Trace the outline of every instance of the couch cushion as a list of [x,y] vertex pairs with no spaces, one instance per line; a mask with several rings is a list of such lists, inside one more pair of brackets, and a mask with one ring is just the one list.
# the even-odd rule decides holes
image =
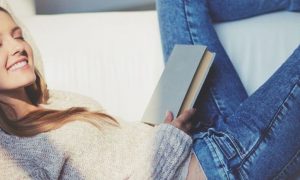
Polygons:
[[236,21],[217,24],[215,24],[215,28],[222,43],[241,79],[249,95],[250,95],[270,77],[292,53],[300,43],[300,13],[283,11],[263,15]]

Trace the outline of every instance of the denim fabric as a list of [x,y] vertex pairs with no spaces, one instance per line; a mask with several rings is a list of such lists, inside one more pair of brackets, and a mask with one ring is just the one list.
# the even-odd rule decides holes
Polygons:
[[300,45],[283,65],[275,72],[270,79],[266,82],[252,95],[241,104],[233,114],[224,121],[217,122],[215,126],[210,128],[205,132],[200,132],[194,133],[194,150],[208,178],[241,179],[287,179],[300,170],[300,71]]
[[195,106],[198,110],[194,118],[199,124],[198,131],[193,133],[194,144],[193,148],[208,179],[285,179],[300,171],[300,45],[278,70],[253,94],[249,98],[229,58],[221,44],[211,23],[235,20],[280,10],[300,11],[300,0],[197,0],[157,0],[157,8],[165,62],[169,56],[175,44],[202,44],[207,45],[209,50],[216,52],[215,60],[197,100]]

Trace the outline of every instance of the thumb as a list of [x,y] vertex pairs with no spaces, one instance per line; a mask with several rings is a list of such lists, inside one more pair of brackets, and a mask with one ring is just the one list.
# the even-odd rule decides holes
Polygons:
[[172,112],[168,111],[166,111],[166,114],[165,121],[163,122],[167,123],[171,123],[173,119],[173,115]]

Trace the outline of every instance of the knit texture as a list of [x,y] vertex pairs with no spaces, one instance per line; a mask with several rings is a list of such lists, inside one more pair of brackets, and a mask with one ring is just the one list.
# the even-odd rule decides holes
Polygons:
[[130,179],[185,179],[186,173],[181,177],[182,170],[187,168],[192,144],[192,139],[182,131],[170,125],[162,124],[154,128],[150,126],[140,123],[128,123],[120,122],[120,128],[112,127],[104,123],[100,130],[87,122],[75,121],[65,125],[61,128],[44,133],[31,137],[19,137],[7,134],[0,129],[0,177],[6,179],[107,179],[111,180]]

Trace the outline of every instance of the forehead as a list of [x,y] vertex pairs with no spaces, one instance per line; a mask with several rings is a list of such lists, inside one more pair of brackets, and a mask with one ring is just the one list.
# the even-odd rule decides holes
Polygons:
[[2,11],[0,11],[0,34],[4,31],[10,30],[12,28],[16,26],[16,24],[12,18],[6,13]]

